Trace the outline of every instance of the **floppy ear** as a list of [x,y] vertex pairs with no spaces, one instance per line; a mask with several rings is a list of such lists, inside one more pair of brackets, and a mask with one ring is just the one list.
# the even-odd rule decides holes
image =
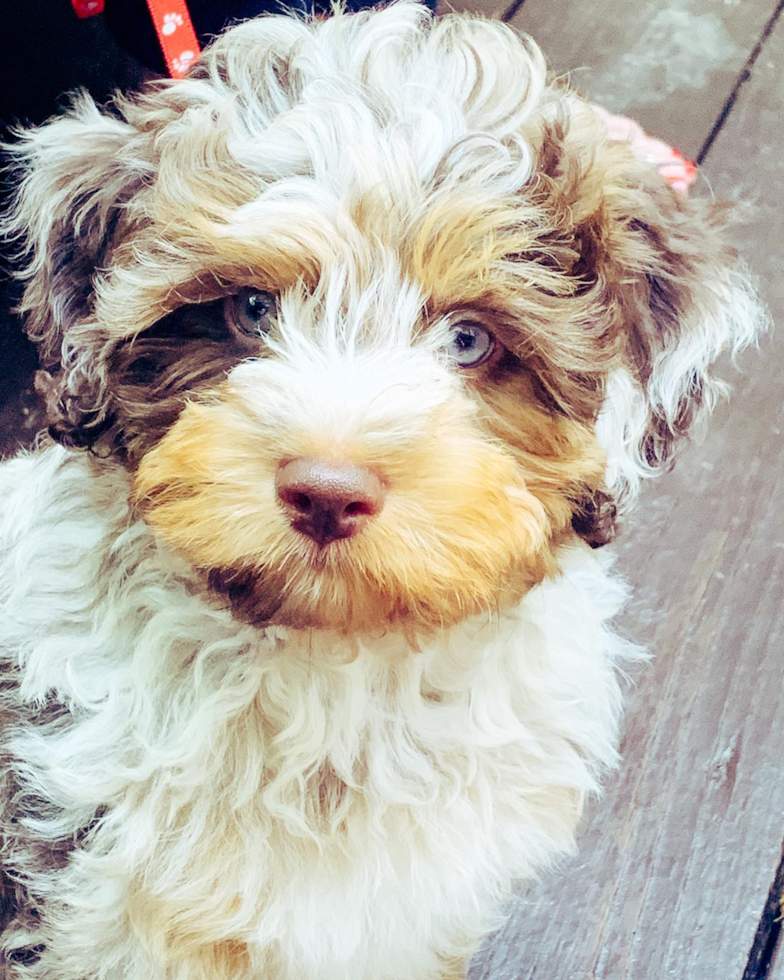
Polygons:
[[568,237],[561,226],[560,235],[572,242],[576,260],[568,272],[574,279],[574,295],[592,303],[594,315],[586,327],[593,364],[585,363],[585,375],[605,393],[596,422],[597,435],[607,455],[606,486],[580,505],[574,528],[592,544],[603,543],[614,535],[616,511],[624,511],[637,495],[641,479],[662,471],[673,461],[678,445],[705,421],[729,387],[713,373],[716,360],[724,350],[734,355],[753,342],[768,320],[751,287],[746,272],[725,236],[727,207],[703,200],[684,198],[670,186],[653,165],[637,159],[628,144],[608,141],[603,124],[588,106],[574,100],[574,115],[567,126],[547,141],[549,157],[544,163],[548,193],[558,199],[557,213],[568,215]]
[[7,148],[20,180],[11,212],[3,219],[0,229],[19,244],[26,286],[20,308],[30,337],[38,344],[42,369],[37,376],[37,386],[46,399],[51,436],[70,446],[92,447],[111,425],[111,409],[106,395],[100,355],[93,338],[92,345],[78,342],[86,335],[93,308],[93,286],[96,275],[106,263],[124,203],[138,187],[147,167],[135,157],[134,128],[120,119],[101,113],[89,96],[79,98],[68,113],[36,129],[21,132],[19,142]]
[[625,213],[616,218],[619,226],[610,255],[621,322],[620,364],[608,377],[605,403],[598,421],[598,433],[608,453],[608,484],[621,505],[635,497],[642,477],[653,475],[670,465],[684,438],[700,428],[729,388],[713,371],[718,356],[727,350],[733,357],[754,341],[767,322],[765,313],[755,296],[743,266],[725,238],[726,207],[705,200],[685,200],[649,167],[639,164],[633,185],[619,195]]

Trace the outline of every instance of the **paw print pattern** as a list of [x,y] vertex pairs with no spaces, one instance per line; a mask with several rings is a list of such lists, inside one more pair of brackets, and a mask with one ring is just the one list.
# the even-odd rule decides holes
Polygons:
[[178,76],[184,75],[187,71],[195,57],[195,53],[189,49],[181,52],[179,56],[173,59],[172,64],[173,73]]
[[180,79],[185,75],[199,57],[200,47],[187,6],[187,0],[146,0],[170,76],[175,79]]
[[164,15],[161,30],[164,35],[171,35],[183,24],[183,20],[179,13],[167,13]]

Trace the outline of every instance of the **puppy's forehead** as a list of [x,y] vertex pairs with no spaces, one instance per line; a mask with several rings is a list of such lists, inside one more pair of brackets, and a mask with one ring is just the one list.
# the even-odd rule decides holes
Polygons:
[[[502,139],[524,130],[544,90],[544,65],[539,51],[501,24],[450,17],[433,23],[423,9],[405,2],[378,14],[310,23],[268,18],[248,22],[226,33],[207,52],[196,72],[211,90],[192,93],[219,116],[229,111],[236,136],[265,133],[265,140],[276,142],[267,161],[282,160],[286,168],[299,148],[313,160],[321,149],[325,159],[341,155],[349,159],[378,126],[395,131],[413,146],[420,168],[436,165],[444,146],[471,132],[485,132]],[[347,146],[341,137],[351,129],[360,140]],[[318,127],[307,114],[313,108],[324,122]],[[252,146],[242,151],[253,159]]]
[[540,224],[523,222],[521,208],[467,188],[420,188],[417,201],[412,191],[404,208],[394,197],[395,186],[386,183],[366,190],[349,186],[344,196],[326,194],[313,178],[295,177],[238,205],[225,207],[222,217],[213,216],[209,201],[200,209],[184,209],[163,224],[155,220],[116,249],[114,264],[96,288],[98,318],[120,334],[137,332],[180,305],[209,300],[247,285],[282,293],[293,288],[316,289],[321,282],[342,283],[346,301],[368,289],[376,292],[376,306],[394,302],[394,288],[416,287],[434,309],[478,301],[497,280],[501,286],[503,256],[523,253],[534,246]]
[[156,90],[129,112],[155,163],[150,174],[124,209],[127,222],[118,234],[107,273],[98,280],[96,316],[112,337],[132,336],[181,304],[207,300],[247,284],[281,293],[302,283],[311,289],[337,269],[346,270],[355,293],[389,274],[388,254],[395,255],[401,281],[415,285],[432,308],[477,302],[489,292],[510,294],[507,256],[526,256],[549,224],[522,192],[533,183],[551,98],[540,53],[502,25],[457,18],[431,23],[415,6],[404,4],[370,17],[337,18],[313,25],[286,18],[261,18],[230,30],[206,51],[192,78]]

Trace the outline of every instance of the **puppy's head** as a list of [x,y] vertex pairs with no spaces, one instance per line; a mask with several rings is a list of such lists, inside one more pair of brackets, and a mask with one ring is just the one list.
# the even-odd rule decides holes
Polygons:
[[256,621],[325,628],[436,627],[512,600],[555,568],[554,548],[572,534],[599,545],[613,536],[617,507],[671,457],[675,442],[711,407],[720,389],[709,368],[719,351],[751,342],[761,317],[720,234],[716,210],[677,198],[655,171],[609,140],[591,108],[561,84],[548,83],[539,50],[499,24],[462,16],[435,20],[411,3],[376,12],[307,23],[278,16],[249,22],[221,36],[182,82],[161,84],[105,114],[84,98],[65,116],[25,136],[17,151],[25,172],[11,229],[25,238],[29,256],[24,306],[31,334],[40,344],[52,435],[64,443],[115,457],[133,473],[136,502],[153,530],[190,560],[239,613]]

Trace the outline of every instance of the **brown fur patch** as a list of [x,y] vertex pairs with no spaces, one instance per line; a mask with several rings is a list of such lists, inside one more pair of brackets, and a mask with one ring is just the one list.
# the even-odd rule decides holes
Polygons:
[[108,373],[112,381],[113,399],[123,447],[131,461],[136,461],[158,441],[177,419],[188,398],[207,390],[223,379],[243,358],[263,355],[265,348],[262,338],[244,336],[230,329],[225,320],[222,299],[210,302],[184,306],[163,318],[151,328],[117,347],[109,359]]

